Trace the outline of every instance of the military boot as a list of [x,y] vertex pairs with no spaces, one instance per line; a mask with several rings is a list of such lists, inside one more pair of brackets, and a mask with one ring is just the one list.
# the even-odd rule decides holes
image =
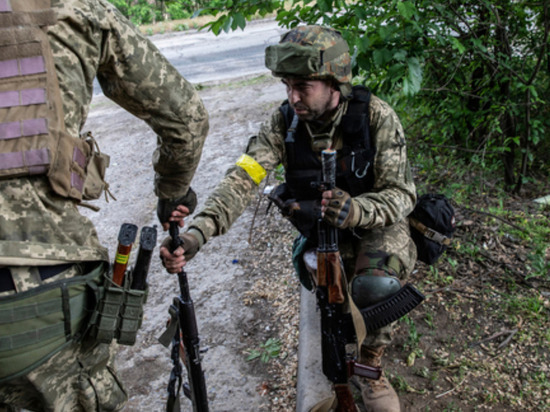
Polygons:
[[[400,412],[400,405],[398,396],[382,371],[381,377],[377,380],[365,378],[360,378],[361,391],[362,399],[367,412]],[[362,363],[374,367],[381,367],[381,359],[386,345],[375,347],[361,347]]]

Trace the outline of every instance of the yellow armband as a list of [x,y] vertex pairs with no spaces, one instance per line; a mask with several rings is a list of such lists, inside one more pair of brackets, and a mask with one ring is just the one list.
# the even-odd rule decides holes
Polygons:
[[258,186],[261,181],[265,178],[267,173],[264,168],[249,155],[244,154],[237,160],[236,165],[240,167],[247,172],[247,173]]

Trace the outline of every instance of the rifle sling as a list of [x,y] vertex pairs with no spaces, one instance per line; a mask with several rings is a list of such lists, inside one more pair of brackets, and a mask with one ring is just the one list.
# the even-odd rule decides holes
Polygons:
[[[385,326],[401,318],[421,303],[425,298],[423,294],[415,288],[412,284],[409,283],[404,286],[395,294],[383,301],[371,306],[359,310],[364,322],[367,333],[372,332]],[[342,330],[343,336],[345,336],[349,343],[356,343],[357,341],[353,319],[351,314],[347,314],[343,316],[342,325]]]

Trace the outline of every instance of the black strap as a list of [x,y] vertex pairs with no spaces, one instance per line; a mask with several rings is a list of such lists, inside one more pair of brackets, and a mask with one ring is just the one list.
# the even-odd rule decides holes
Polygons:
[[69,264],[65,264],[46,266],[38,266],[37,268],[41,279],[44,280],[55,276],[70,268],[75,264],[73,263],[67,263]]
[[71,339],[71,322],[70,299],[66,283],[62,283],[60,286],[62,297],[62,306],[64,322],[64,328],[65,334],[67,341]]
[[287,157],[289,164],[295,164],[295,138],[294,138],[297,128],[299,120],[298,116],[294,113],[291,123],[287,130],[287,134],[285,140],[285,146],[287,150]]
[[10,270],[7,268],[0,268],[0,293],[2,292],[11,291],[15,290],[15,285],[12,278]]

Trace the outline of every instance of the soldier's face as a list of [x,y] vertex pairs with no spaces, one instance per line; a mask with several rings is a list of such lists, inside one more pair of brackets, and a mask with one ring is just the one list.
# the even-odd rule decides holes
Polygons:
[[308,80],[296,78],[285,78],[282,80],[286,87],[288,99],[291,106],[300,120],[304,121],[323,120],[330,118],[332,112],[338,105],[340,98],[340,92],[332,87],[329,83],[321,80]]

